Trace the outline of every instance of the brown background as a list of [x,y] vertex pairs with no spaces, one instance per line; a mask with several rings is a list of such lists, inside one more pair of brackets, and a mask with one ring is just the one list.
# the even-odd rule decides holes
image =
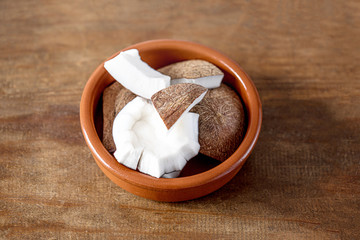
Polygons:
[[[122,238],[151,239],[182,238],[205,239],[345,239],[360,239],[360,1],[104,1],[22,1],[0,0],[0,239],[115,239]],[[143,199],[126,192],[114,184],[102,173],[93,160],[80,131],[79,116],[79,104],[82,91],[87,79],[98,64],[115,52],[133,43],[157,38],[170,38],[194,41],[215,48],[237,61],[252,78],[259,91],[263,104],[263,128],[258,142],[251,156],[236,177],[221,189],[201,199],[178,203],[161,203]]]

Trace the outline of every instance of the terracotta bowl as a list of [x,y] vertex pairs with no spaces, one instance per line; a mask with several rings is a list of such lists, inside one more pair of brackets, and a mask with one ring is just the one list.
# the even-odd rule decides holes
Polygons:
[[[83,135],[97,164],[107,177],[122,188],[136,195],[153,200],[170,202],[194,199],[208,194],[218,189],[231,180],[240,169],[253,149],[260,131],[262,119],[262,111],[261,104],[257,90],[247,74],[233,61],[219,52],[205,46],[191,42],[175,40],[153,40],[135,44],[122,50],[134,48],[138,49],[142,59],[155,69],[179,61],[191,59],[202,59],[211,62],[219,67],[225,74],[223,81],[236,90],[241,97],[246,108],[247,124],[246,134],[242,142],[235,152],[228,159],[221,163],[214,162],[203,156],[197,157],[194,161],[190,160],[184,174],[177,178],[171,179],[158,179],[128,168],[118,163],[114,157],[106,150],[101,141],[101,124],[102,119],[101,106],[101,96],[104,89],[115,80],[104,69],[103,62],[91,75],[83,91],[80,107],[80,118]],[[109,58],[116,56],[119,52]]]

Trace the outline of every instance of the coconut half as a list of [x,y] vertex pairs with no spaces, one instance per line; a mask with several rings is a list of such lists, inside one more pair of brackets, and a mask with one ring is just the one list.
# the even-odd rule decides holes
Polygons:
[[220,161],[224,161],[233,154],[240,144],[245,134],[246,130],[245,114],[243,105],[239,97],[235,91],[228,86],[222,83],[220,87],[209,90],[201,102],[193,107],[191,111],[199,114],[199,133],[200,153],[208,156]]
[[202,100],[208,90],[204,87],[196,84],[186,83],[179,84],[172,85],[154,94],[151,98],[153,104],[167,128],[170,129],[181,116],[185,113],[189,112],[190,109]]
[[104,68],[109,72],[112,77],[132,92],[137,95],[145,98],[150,99],[153,94],[160,90],[169,86],[170,84],[170,77],[163,74],[150,67],[148,64],[141,60],[139,53],[137,49],[131,49],[126,51],[120,52],[120,54],[104,63]]
[[102,142],[106,149],[112,154],[115,150],[115,145],[112,134],[113,120],[114,122],[115,117],[122,108],[137,96],[125,88],[119,83],[115,81],[115,82],[110,85],[104,90],[102,98],[103,102],[102,104],[103,108],[103,137]]
[[198,84],[209,89],[219,87],[221,83],[224,76],[223,72],[219,68],[213,64],[207,61],[203,60],[187,60],[168,65],[157,70],[160,72],[171,77],[171,85],[182,83],[191,83]]
[[169,132],[150,101],[140,97],[136,97],[130,102],[119,112],[114,121],[113,128],[113,135],[116,148],[114,156],[118,162],[128,167],[158,178],[162,176],[167,177],[174,177],[178,175],[174,172],[180,172],[183,168],[189,159],[197,155],[200,148],[198,141],[198,124],[199,114],[187,112],[183,118],[175,123],[172,131]]

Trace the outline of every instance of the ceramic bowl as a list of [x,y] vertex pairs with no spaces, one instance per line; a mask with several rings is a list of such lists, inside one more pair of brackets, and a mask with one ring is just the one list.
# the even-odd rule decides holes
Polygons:
[[[116,184],[127,191],[139,196],[153,200],[171,202],[189,200],[204,196],[218,189],[232,179],[241,168],[253,149],[260,131],[262,119],[262,110],[259,95],[253,83],[247,74],[240,68],[238,64],[221,53],[208,47],[192,42],[166,39],[164,40],[153,40],[139,43],[126,48],[120,51],[135,48],[139,50],[141,58],[151,66],[156,69],[175,62],[191,59],[202,59],[217,65],[224,73],[224,82],[231,86],[241,97],[246,108],[247,126],[246,135],[238,148],[228,159],[221,163],[215,163],[201,157],[194,160],[192,165],[186,173],[177,178],[171,179],[155,178],[128,168],[118,163],[114,157],[106,150],[101,141],[101,122],[102,116],[101,109],[101,96],[104,89],[115,80],[104,69],[102,62],[96,69],[89,78],[82,95],[80,107],[80,119],[82,131],[87,144],[99,168]],[[116,56],[119,52],[109,58]]]

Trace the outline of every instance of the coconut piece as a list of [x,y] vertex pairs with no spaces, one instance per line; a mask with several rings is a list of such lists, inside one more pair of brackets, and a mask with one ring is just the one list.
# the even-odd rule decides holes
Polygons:
[[160,72],[171,77],[171,85],[182,83],[192,83],[201,85],[209,89],[219,87],[222,80],[224,76],[223,72],[217,67],[213,64],[207,61],[203,60],[187,60],[168,65],[157,70]]
[[113,140],[112,131],[113,122],[115,117],[118,113],[125,105],[137,96],[125,88],[119,83],[115,81],[115,82],[110,85],[104,90],[102,99],[103,101],[102,105],[103,107],[103,137],[102,142],[106,149],[111,153],[115,151],[115,144]]
[[162,178],[175,178],[179,176],[181,171],[174,171],[172,172],[163,174],[161,177]]
[[112,77],[132,92],[137,95],[145,98],[150,99],[153,94],[160,90],[169,86],[170,84],[170,77],[160,73],[141,60],[139,53],[137,49],[129,49],[131,50],[124,51],[115,57],[109,60],[104,63],[104,68],[109,72]]
[[113,126],[113,135],[116,148],[114,156],[118,162],[128,167],[158,178],[162,176],[167,177],[175,177],[174,171],[180,172],[188,160],[198,154],[200,147],[198,140],[198,121],[199,115],[195,113],[188,113],[180,120],[174,124],[173,131],[169,131],[166,127],[151,103],[143,98],[137,96],[123,108],[115,118]]
[[[183,118],[174,124],[173,131],[168,131],[162,123],[160,124],[166,132],[166,137],[157,138],[156,133],[149,133],[149,127],[146,127],[148,134],[144,134],[145,127],[138,131],[143,135],[138,139],[142,142],[146,144],[138,166],[139,171],[155,177],[160,177],[166,174],[165,177],[176,176],[170,173],[176,171],[180,172],[184,167],[186,165],[187,161],[198,154],[200,147],[199,142],[193,140],[199,136],[193,137],[198,131],[198,119],[199,115],[194,113],[186,113]],[[192,132],[192,134],[187,134],[188,132]],[[157,115],[156,119],[160,119]]]
[[225,84],[221,84],[220,88],[210,89],[201,102],[195,106],[191,111],[199,114],[199,133],[200,153],[221,161],[225,160],[233,154],[240,144],[244,136],[246,129],[245,115],[242,103],[239,97],[235,91]]
[[155,108],[159,114],[167,128],[169,129],[180,119],[183,114],[188,112],[193,106],[200,102],[205,95],[207,91],[207,89],[197,84],[185,83],[170,86],[154,94],[151,98],[153,104]]
[[117,161],[130,168],[136,170],[138,163],[140,157],[143,151],[143,147],[138,143],[138,139],[136,134],[132,130],[133,127],[137,120],[137,119],[141,118],[141,111],[144,107],[146,103],[142,98],[136,97],[125,106],[117,115],[114,120],[112,131],[114,142],[116,146],[116,151],[114,152],[114,156],[117,160]]

